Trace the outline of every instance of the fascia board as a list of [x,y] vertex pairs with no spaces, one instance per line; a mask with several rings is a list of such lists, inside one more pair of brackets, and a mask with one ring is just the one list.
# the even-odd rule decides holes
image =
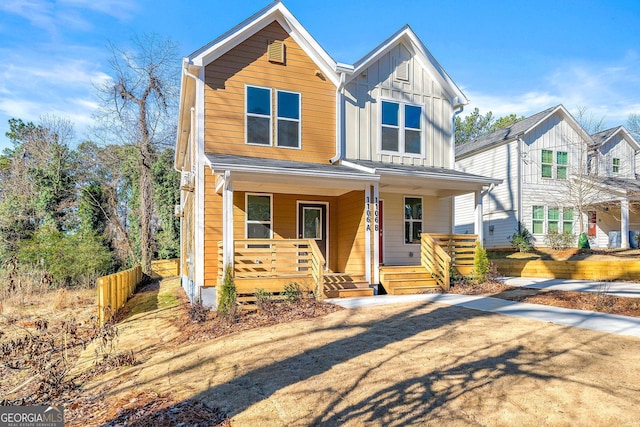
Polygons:
[[181,82],[179,100],[179,109],[178,126],[176,138],[176,143],[174,159],[174,169],[180,170],[184,162],[184,149],[187,144],[190,131],[191,121],[191,108],[195,102],[195,83],[191,77],[187,76],[184,72],[184,68],[187,67],[189,72],[193,74],[193,72],[197,73],[198,71],[193,70],[193,66],[189,66],[186,57],[183,60],[183,71],[181,74]]
[[266,173],[277,175],[292,175],[306,177],[343,179],[367,181],[379,181],[379,176],[375,175],[368,176],[356,173],[349,173],[341,172],[339,173],[326,171],[326,172],[302,170],[300,169],[286,169],[274,167],[268,167],[262,166],[258,168],[248,165],[246,166],[234,164],[215,163],[214,165],[216,170],[226,170],[240,172],[250,172],[255,174]]
[[403,171],[380,168],[375,171],[379,174],[384,174],[392,176],[412,177],[419,178],[425,178],[452,181],[459,181],[463,180],[466,182],[473,182],[485,184],[500,184],[504,181],[500,179],[486,177],[465,175],[466,176],[440,174],[428,172],[418,171],[414,172],[408,171]]

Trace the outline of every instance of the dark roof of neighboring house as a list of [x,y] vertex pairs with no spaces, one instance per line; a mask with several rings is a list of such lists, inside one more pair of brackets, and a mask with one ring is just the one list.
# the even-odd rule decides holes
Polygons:
[[518,136],[530,129],[557,109],[562,108],[562,105],[557,105],[523,119],[509,126],[497,130],[491,133],[482,136],[472,141],[456,146],[456,158],[462,157],[466,157],[480,150],[494,146],[513,140]]
[[362,160],[357,160],[347,159],[346,161],[365,168],[370,169],[377,174],[391,174],[413,176],[418,176],[426,178],[432,178],[480,182],[489,184],[493,183],[497,184],[502,182],[502,180],[468,173],[452,169],[437,167],[417,166],[385,163],[381,162]]
[[599,146],[605,142],[607,140],[621,128],[621,126],[617,126],[617,127],[612,128],[595,133],[591,135],[592,139],[594,140],[595,146]]

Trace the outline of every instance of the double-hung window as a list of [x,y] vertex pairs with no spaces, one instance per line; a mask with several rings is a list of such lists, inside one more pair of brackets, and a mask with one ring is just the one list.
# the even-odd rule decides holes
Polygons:
[[422,198],[416,197],[405,197],[405,243],[419,243],[421,238],[422,228]]
[[545,211],[544,206],[533,206],[532,219],[532,234],[544,234],[544,221]]
[[563,225],[562,232],[565,233],[573,233],[573,228],[574,212],[572,208],[563,208],[562,215]]
[[300,148],[300,94],[291,92],[281,91],[277,91],[277,145],[281,147]]
[[404,154],[421,154],[422,150],[422,107],[415,105],[383,100],[381,103],[381,140],[380,147],[382,152],[390,152]]
[[272,238],[272,204],[271,195],[267,194],[247,194],[246,199],[246,238],[268,239]]
[[250,86],[246,86],[246,141],[249,144],[266,145],[271,145],[271,89]]
[[556,179],[567,179],[568,152],[556,151]]
[[567,179],[568,157],[568,153],[563,151],[557,151],[554,164],[554,154],[553,150],[547,150],[543,149],[541,152],[541,172],[543,178],[554,178],[554,165],[555,167],[555,179]]
[[[275,134],[275,145],[279,147],[296,148],[301,148],[301,97],[300,93],[285,91],[253,86],[246,86],[246,97],[245,101],[246,109],[245,126],[246,140],[247,144],[273,146],[273,138]],[[275,100],[271,99],[275,91]],[[275,121],[275,133],[273,122]],[[273,118],[275,111],[275,120]]]
[[618,173],[620,172],[620,158],[613,158],[612,161],[612,172],[617,174]]
[[553,150],[544,150],[543,148],[542,153],[541,161],[542,169],[542,178],[553,178]]
[[553,207],[549,207],[547,213],[547,233],[559,232],[559,220],[560,216],[559,215],[560,211],[559,208]]

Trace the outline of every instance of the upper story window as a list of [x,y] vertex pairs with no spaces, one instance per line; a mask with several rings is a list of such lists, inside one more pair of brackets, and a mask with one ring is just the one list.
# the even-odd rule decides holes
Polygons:
[[248,144],[271,145],[271,89],[248,86],[246,88],[246,141]]
[[619,173],[620,171],[620,158],[613,158],[612,161],[612,172],[615,173]]
[[300,146],[300,94],[291,92],[277,91],[277,146],[299,148]]
[[301,148],[301,119],[301,109],[300,94],[294,92],[275,90],[275,109],[273,108],[272,89],[252,86],[246,86],[246,123],[246,143],[251,144],[269,146],[273,145],[273,110],[276,116],[275,143],[278,147]]
[[411,154],[420,155],[422,146],[422,131],[421,126],[422,110],[421,106],[389,101],[381,101],[381,151],[405,154]]
[[556,151],[555,164],[554,163],[554,154],[552,150],[547,150],[543,149],[541,153],[541,172],[543,178],[554,178],[554,167],[555,169],[555,178],[560,179],[567,179],[568,153],[563,151]]

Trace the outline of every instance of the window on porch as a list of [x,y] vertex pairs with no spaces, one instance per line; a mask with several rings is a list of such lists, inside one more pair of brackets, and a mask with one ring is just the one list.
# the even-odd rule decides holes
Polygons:
[[251,238],[268,239],[272,238],[272,204],[271,195],[246,194],[246,237]]
[[405,243],[412,244],[420,243],[422,228],[422,198],[412,197],[405,197]]

